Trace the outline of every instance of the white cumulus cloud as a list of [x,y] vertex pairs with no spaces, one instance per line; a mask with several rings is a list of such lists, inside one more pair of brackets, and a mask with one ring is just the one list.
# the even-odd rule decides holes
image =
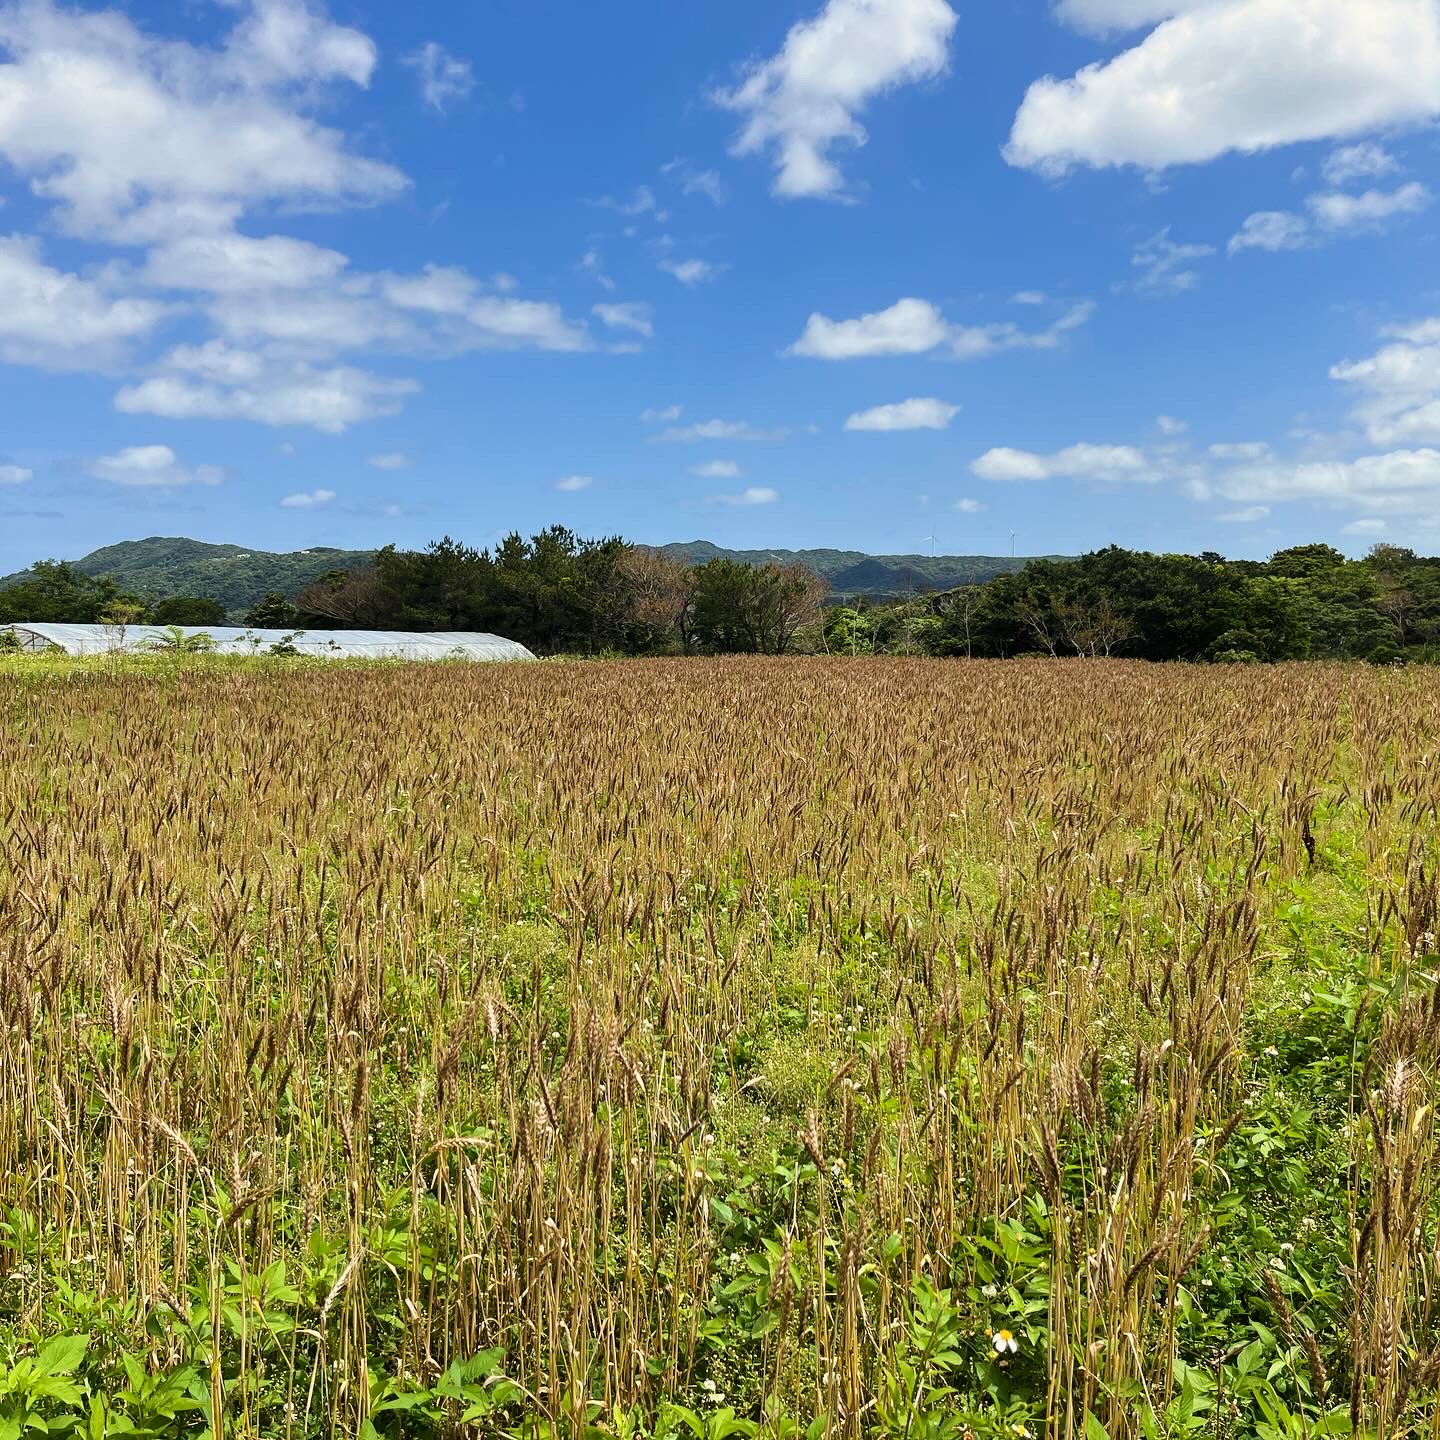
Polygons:
[[336,278],[349,264],[344,254],[287,236],[248,237],[229,229],[216,232],[181,235],[159,244],[150,251],[140,279],[151,288],[205,291],[222,294],[288,291],[324,284]]
[[923,354],[945,347],[958,358],[976,359],[1003,350],[1021,348],[1056,348],[1065,334],[1085,324],[1095,309],[1092,301],[1076,301],[1043,331],[1027,331],[1009,321],[976,326],[950,324],[932,302],[907,296],[886,309],[846,320],[836,320],[817,312],[810,315],[803,333],[786,353],[829,360]]
[[1378,533],[1381,515],[1401,517],[1411,525],[1432,521],[1440,506],[1440,321],[1439,317],[1386,328],[1382,333],[1387,342],[1373,355],[1332,365],[1329,375],[1353,392],[1352,418],[1375,449],[1370,453],[1346,454],[1356,445],[1353,435],[1324,436],[1308,431],[1292,432],[1294,439],[1308,441],[1308,453],[1285,455],[1264,441],[1223,442],[1209,445],[1207,467],[1185,467],[1176,471],[1197,499],[1223,498],[1244,506],[1218,518],[1233,521],[1247,520],[1280,503],[1309,502],[1326,509],[1357,511],[1369,519],[1345,526],[1345,534]]
[[1422,443],[1440,443],[1440,316],[1403,326],[1391,327],[1385,334],[1392,341],[1370,356],[1337,364],[1330,369],[1330,377],[1351,387],[1358,397],[1353,414],[1372,443],[1383,446]]
[[866,314],[851,320],[835,321],[817,312],[810,316],[804,332],[791,348],[793,354],[836,360],[881,355],[921,354],[935,349],[945,341],[950,330],[938,309],[929,301],[907,296],[885,310]]
[[17,485],[26,483],[33,478],[33,470],[13,463],[2,463],[0,467],[0,485]]
[[867,431],[884,432],[922,429],[944,430],[962,407],[928,396],[881,405],[850,415],[843,426],[848,431]]
[[1280,211],[1254,212],[1244,220],[1239,230],[1229,239],[1226,253],[1232,255],[1247,249],[1258,249],[1271,252],[1299,249],[1310,243],[1310,229],[1305,217],[1292,212]]
[[1098,34],[1136,29],[1149,26],[1190,9],[1196,9],[1212,0],[1061,0],[1056,9],[1059,17],[1079,29]]
[[286,496],[279,502],[282,508],[317,508],[327,505],[337,497],[333,490],[320,488],[312,491],[294,493]]
[[[251,216],[382,202],[403,193],[409,182],[397,168],[359,153],[345,134],[313,118],[336,84],[367,86],[378,58],[367,35],[331,21],[319,0],[225,0],[234,22],[215,44],[166,39],[143,29],[117,9],[63,8],[49,0],[0,0],[0,169],[28,182],[53,228],[111,248],[108,261],[77,275],[48,266],[35,239],[0,236],[0,362],[131,372],[114,403],[126,413],[311,425],[331,432],[398,409],[417,382],[376,372],[371,356],[449,358],[476,350],[595,350],[590,330],[553,302],[521,297],[507,274],[480,280],[459,267],[430,265],[412,274],[356,271],[343,253],[286,234],[245,234]],[[138,347],[176,314],[186,314],[202,330],[192,341],[142,365]],[[456,62],[426,46],[415,63],[447,98],[460,82]]]
[[829,0],[817,16],[793,25],[780,51],[768,60],[752,64],[737,87],[716,93],[717,103],[746,117],[732,150],[741,155],[771,150],[776,170],[773,192],[782,197],[828,197],[845,193],[845,178],[829,152],[838,144],[862,146],[868,137],[858,117],[870,101],[889,90],[939,76],[947,69],[949,40],[958,19],[946,0]]
[[1090,444],[1081,442],[1048,455],[1005,447],[992,448],[971,463],[970,470],[979,478],[994,481],[1038,481],[1059,478],[1069,478],[1109,483],[1123,481],[1149,482],[1158,478],[1158,468],[1142,450],[1131,446]]
[[1015,118],[1005,154],[1010,163],[1057,175],[1077,166],[1136,166],[1149,170],[1209,161],[1229,151],[1250,153],[1302,141],[1356,137],[1383,127],[1422,122],[1440,114],[1440,11],[1432,0],[1210,0],[1206,3],[1125,3],[1121,0],[1072,0],[1066,7],[1073,18],[1101,24],[1158,24],[1143,40],[1107,62],[1089,64],[1068,80],[1049,75],[1031,84]]
[[138,242],[192,230],[225,228],[246,208],[266,202],[369,202],[398,194],[408,182],[392,165],[352,153],[343,135],[309,118],[314,81],[338,79],[367,86],[376,59],[373,43],[360,32],[335,25],[303,0],[254,0],[239,7],[242,18],[218,49],[152,37],[117,10],[61,9],[44,0],[16,0],[0,7],[0,51],[10,56],[0,67],[0,156],[43,197],[58,204],[61,222],[74,233]]
[[[1390,191],[1371,189],[1357,194],[1337,190],[1312,194],[1306,200],[1309,217],[1286,211],[1263,211],[1249,215],[1227,244],[1229,255],[1251,248],[1274,252],[1300,249],[1318,243],[1321,237],[1365,230],[1380,230],[1397,217],[1418,213],[1429,206],[1433,195],[1420,182],[1409,182]],[[1354,150],[1368,150],[1377,147],[1355,146]]]
[[399,412],[405,398],[419,390],[417,381],[385,377],[351,366],[317,367],[307,362],[274,360],[253,351],[237,350],[216,341],[200,347],[176,347],[157,367],[161,373],[121,389],[115,397],[115,409],[128,414],[146,414],[175,418],[243,419],[272,426],[309,426],[335,435],[362,421]]
[[133,341],[150,333],[165,315],[164,306],[151,300],[113,296],[102,283],[52,268],[42,261],[38,242],[28,237],[0,236],[0,356],[1,361],[61,368],[99,366],[116,358]]
[[98,458],[88,467],[95,477],[118,485],[134,487],[178,488],[192,485],[215,486],[224,482],[224,472],[221,467],[210,465],[184,466],[169,445],[150,445],[126,447],[115,454]]
[[1363,510],[1429,514],[1440,499],[1440,449],[1422,448],[1358,456],[1352,459],[1313,461],[1278,458],[1242,464],[1225,472],[1214,483],[1215,491],[1226,498],[1264,502],[1315,500]]

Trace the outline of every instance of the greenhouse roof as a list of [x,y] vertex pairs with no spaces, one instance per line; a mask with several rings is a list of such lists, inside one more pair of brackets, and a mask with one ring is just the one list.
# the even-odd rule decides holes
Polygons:
[[429,660],[452,658],[470,660],[528,660],[536,657],[522,644],[483,632],[403,632],[399,631],[246,629],[235,627],[172,627],[140,625],[121,627],[92,624],[18,623],[0,626],[0,632],[13,631],[24,650],[60,649],[72,655],[149,651],[167,647],[176,628],[186,638],[209,635],[215,652],[226,654],[265,654],[286,642],[302,655],[340,659],[351,658]]

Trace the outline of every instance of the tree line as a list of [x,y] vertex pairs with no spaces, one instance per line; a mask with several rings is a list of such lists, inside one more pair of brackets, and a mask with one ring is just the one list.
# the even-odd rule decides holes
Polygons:
[[[1218,554],[1155,554],[1110,547],[1070,560],[1032,560],[1019,572],[897,601],[826,606],[826,583],[800,565],[751,565],[721,557],[694,566],[616,537],[588,540],[556,525],[527,539],[512,533],[492,549],[478,549],[446,537],[416,552],[389,546],[360,568],[334,570],[292,595],[272,592],[242,616],[250,628],[484,631],[517,640],[539,654],[780,653],[797,650],[850,654],[896,653],[970,657],[1123,656],[1155,660],[1279,661],[1295,659],[1440,660],[1440,561],[1394,545],[1376,545],[1364,559],[1351,560],[1323,543],[1291,547],[1260,561],[1229,560]],[[0,593],[0,625],[28,620],[204,626],[226,624],[225,607],[207,597],[173,596],[150,601],[127,593],[111,579],[88,577],[63,562],[45,561]]]
[[952,656],[1001,657],[1029,654],[1084,657],[1123,656],[1152,660],[1281,661],[1303,659],[1364,659],[1379,663],[1440,660],[1440,561],[1394,545],[1378,544],[1361,560],[1350,560],[1326,544],[1308,544],[1278,551],[1265,562],[1228,560],[1219,554],[1165,555],[1108,547],[1068,561],[1034,560],[1017,574],[885,606],[839,607],[825,617],[830,648],[859,652],[907,652]]
[[[539,654],[782,653],[793,648],[804,631],[818,632],[827,584],[801,565],[753,566],[722,557],[693,566],[615,537],[591,541],[555,525],[527,539],[512,533],[492,549],[477,549],[446,536],[417,552],[386,546],[370,565],[328,572],[293,595],[273,591],[238,618],[245,627],[288,630],[339,629],[490,632],[518,641]],[[20,581],[0,591],[0,625],[30,622],[215,626],[231,623],[223,606],[207,597],[175,596],[149,601],[123,590],[112,578],[87,576],[65,562],[42,561]]]

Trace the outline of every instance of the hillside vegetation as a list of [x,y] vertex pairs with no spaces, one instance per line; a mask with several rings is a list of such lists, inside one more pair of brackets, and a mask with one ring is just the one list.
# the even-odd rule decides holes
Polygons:
[[[232,613],[247,610],[272,591],[292,596],[330,571],[353,569],[373,562],[374,551],[351,551],[322,547],[304,551],[275,553],[224,544],[213,544],[182,538],[155,537],[103,547],[71,563],[79,573],[93,578],[110,577],[120,589],[150,601],[176,595],[212,598]],[[0,580],[0,586],[25,581],[27,571]]]
[[670,544],[658,547],[660,553],[695,566],[720,557],[759,567],[771,562],[783,566],[801,565],[825,581],[830,593],[837,598],[864,595],[874,598],[891,598],[982,583],[996,576],[1021,570],[1028,558],[975,555],[871,555],[861,551],[828,549],[774,550],[728,550],[703,540]]
[[811,652],[1009,658],[1027,655],[1253,662],[1366,659],[1379,664],[1440,659],[1440,559],[1384,542],[1353,561],[1325,543],[1293,546],[1262,560],[1231,560],[1219,554],[1152,554],[1112,546],[1069,559],[1033,558],[988,580],[898,597],[836,595],[809,562],[782,563],[783,554],[706,555],[695,545],[673,555],[616,537],[594,540],[554,525],[528,538],[512,533],[488,549],[445,538],[415,552],[388,546],[348,568],[333,563],[346,552],[311,552],[306,563],[328,567],[297,593],[271,592],[238,617],[212,598],[179,594],[147,601],[106,576],[97,580],[64,563],[38,562],[22,581],[0,590],[0,625],[30,621],[219,625],[228,619],[263,628],[487,631],[521,642],[537,654],[707,654]]
[[0,1433],[228,1438],[425,1437],[958,1440],[1434,1436],[1440,1356],[1439,956],[1440,675],[1432,669],[761,659],[359,668],[150,658],[80,665],[0,660],[0,936]]
[[[292,600],[306,587],[333,570],[354,570],[373,563],[376,552],[318,547],[307,551],[276,553],[180,538],[153,537],[104,547],[72,562],[77,571],[91,577],[109,576],[122,589],[149,600],[175,595],[212,597],[233,613],[248,610],[276,591]],[[773,559],[784,565],[801,564],[823,579],[836,596],[864,595],[892,597],[980,582],[1023,566],[1024,559],[977,556],[872,556],[856,551],[824,550],[782,551],[736,551],[699,541],[658,547],[662,553],[695,564],[719,557],[762,565]],[[24,580],[28,571],[1,578],[0,587]]]

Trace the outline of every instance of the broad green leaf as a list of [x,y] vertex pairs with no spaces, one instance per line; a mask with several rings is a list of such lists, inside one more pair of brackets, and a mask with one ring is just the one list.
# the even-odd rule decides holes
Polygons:
[[35,1366],[37,1370],[49,1375],[67,1375],[73,1373],[86,1353],[90,1342],[90,1335],[60,1336],[46,1344],[35,1357]]

